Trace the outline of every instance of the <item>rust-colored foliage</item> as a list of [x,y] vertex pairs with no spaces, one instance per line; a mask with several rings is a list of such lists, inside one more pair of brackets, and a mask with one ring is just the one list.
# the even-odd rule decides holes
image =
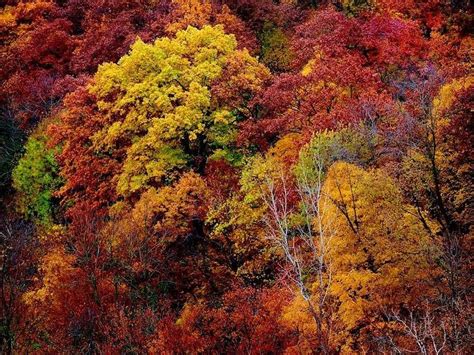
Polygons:
[[68,216],[72,217],[77,212],[87,211],[92,215],[104,213],[108,205],[116,199],[115,187],[110,179],[117,171],[119,164],[110,156],[98,156],[92,147],[91,136],[102,127],[102,118],[96,107],[93,96],[88,93],[86,88],[80,88],[67,96],[64,103],[66,108],[58,113],[60,124],[54,124],[50,126],[51,145],[59,145],[61,149],[58,159],[62,167],[61,174],[64,178],[65,184],[57,193],[64,198],[65,203],[72,203],[68,210]]
[[391,77],[403,75],[404,71],[419,62],[426,56],[426,44],[415,22],[394,17],[387,14],[368,13],[356,18],[349,18],[330,7],[316,12],[295,29],[293,45],[295,56],[293,72],[277,76],[258,101],[263,107],[260,120],[252,121],[244,125],[241,138],[253,140],[263,133],[271,137],[278,133],[296,131],[309,135],[320,129],[331,128],[366,120],[373,121],[386,114],[395,103],[392,96],[394,89]]
[[5,45],[1,47],[2,55],[0,64],[2,68],[1,78],[3,82],[1,92],[2,104],[15,111],[23,124],[27,125],[41,118],[68,92],[64,87],[64,80],[69,80],[69,76],[76,77],[82,74],[92,74],[103,61],[116,60],[125,53],[137,36],[147,39],[163,33],[167,8],[166,1],[139,1],[131,3],[127,1],[49,1],[37,0],[29,2],[21,2],[13,7],[7,6],[2,12],[2,36],[5,40]]

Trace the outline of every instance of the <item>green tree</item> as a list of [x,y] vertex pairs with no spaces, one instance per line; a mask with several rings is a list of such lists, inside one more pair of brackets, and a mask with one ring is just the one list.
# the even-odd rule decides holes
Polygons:
[[54,192],[62,185],[62,180],[59,176],[59,167],[54,156],[58,149],[49,149],[46,144],[44,137],[37,137],[33,135],[28,140],[25,146],[25,153],[18,163],[12,174],[13,182],[13,186],[18,193],[17,204],[20,212],[30,219],[36,220],[42,224],[47,225],[51,224],[53,220],[53,213],[55,209]]

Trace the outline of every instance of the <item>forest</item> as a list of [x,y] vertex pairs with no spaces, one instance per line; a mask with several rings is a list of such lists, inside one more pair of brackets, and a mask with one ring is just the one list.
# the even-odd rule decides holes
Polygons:
[[474,168],[473,127],[474,66],[473,8],[470,0],[2,0],[0,9],[0,354],[473,354],[473,313]]

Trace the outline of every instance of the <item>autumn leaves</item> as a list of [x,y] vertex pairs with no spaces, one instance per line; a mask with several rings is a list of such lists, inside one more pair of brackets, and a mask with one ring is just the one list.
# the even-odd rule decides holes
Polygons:
[[[12,176],[12,191],[8,219],[21,221],[11,233],[1,232],[2,242],[13,244],[4,270],[18,270],[17,279],[2,277],[2,291],[14,301],[2,303],[2,319],[12,319],[5,337],[18,352],[60,353],[349,353],[462,351],[467,348],[468,320],[461,313],[468,305],[469,238],[472,191],[471,122],[473,78],[469,71],[468,41],[458,29],[457,17],[433,0],[426,6],[438,15],[426,19],[410,1],[341,1],[335,6],[303,1],[221,1],[168,1],[59,2],[37,1],[7,7],[2,13],[5,70],[4,107],[29,135]],[[37,40],[44,31],[55,33],[42,41]],[[18,53],[18,65],[11,60]]]

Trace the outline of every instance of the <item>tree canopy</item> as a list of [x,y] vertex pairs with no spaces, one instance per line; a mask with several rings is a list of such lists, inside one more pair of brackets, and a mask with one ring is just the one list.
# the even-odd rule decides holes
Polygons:
[[7,0],[0,10],[0,348],[1,354],[155,354],[160,353],[315,354],[396,353],[449,354],[468,353],[473,346],[471,333],[473,156],[472,8],[469,1],[237,0]]

